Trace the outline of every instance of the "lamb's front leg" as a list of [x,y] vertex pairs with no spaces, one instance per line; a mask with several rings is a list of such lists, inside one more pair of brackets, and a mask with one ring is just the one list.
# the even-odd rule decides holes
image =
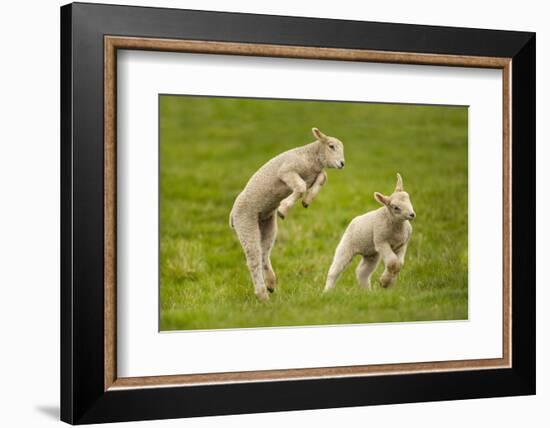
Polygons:
[[370,278],[372,274],[376,268],[380,257],[377,252],[376,254],[368,256],[363,256],[360,263],[358,265],[356,271],[356,275],[359,286],[364,289],[371,290],[372,288]]
[[400,263],[400,267],[402,268],[404,264],[405,260],[405,257],[407,249],[407,243],[405,243],[399,248],[395,251]]
[[302,204],[306,209],[320,191],[322,186],[326,183],[327,177],[326,173],[323,171],[318,174],[312,186],[307,191],[305,195],[302,200]]
[[286,198],[281,201],[277,211],[277,213],[280,217],[284,219],[287,215],[288,211],[296,202],[299,199],[303,196],[307,189],[306,182],[295,172],[287,172],[279,174],[279,178],[292,190],[292,193]]
[[384,242],[376,245],[376,249],[382,257],[385,265],[385,269],[383,273],[380,278],[381,286],[385,288],[389,287],[394,284],[397,275],[401,269],[402,263],[399,258],[394,252],[388,242]]

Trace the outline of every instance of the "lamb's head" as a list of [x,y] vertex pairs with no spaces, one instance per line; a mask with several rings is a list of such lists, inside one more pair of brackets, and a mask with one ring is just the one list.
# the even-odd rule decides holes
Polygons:
[[374,196],[377,201],[387,208],[392,217],[400,221],[413,220],[416,216],[408,193],[403,190],[403,182],[400,174],[397,172],[397,183],[394,191],[390,196],[386,196],[378,192],[375,192]]
[[340,169],[344,167],[345,160],[344,157],[344,147],[342,142],[336,138],[324,134],[317,128],[312,128],[312,133],[321,146],[319,153],[319,160],[324,168],[336,168]]

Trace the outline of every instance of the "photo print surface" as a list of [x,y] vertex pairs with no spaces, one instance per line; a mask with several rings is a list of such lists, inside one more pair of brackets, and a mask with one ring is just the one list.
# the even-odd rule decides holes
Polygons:
[[452,106],[159,95],[160,193],[160,331],[170,331],[456,320],[468,319],[468,107]]

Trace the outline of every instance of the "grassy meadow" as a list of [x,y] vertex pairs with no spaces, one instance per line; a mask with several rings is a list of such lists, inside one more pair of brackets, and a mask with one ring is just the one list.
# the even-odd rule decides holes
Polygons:
[[[160,99],[160,330],[206,329],[468,319],[468,190],[467,107],[455,107],[194,97],[162,95]],[[277,289],[264,304],[256,299],[242,249],[227,221],[233,202],[253,173],[270,158],[285,150],[314,141],[310,130],[314,126],[344,142],[346,166],[343,170],[328,170],[328,182],[307,210],[297,202],[285,220],[278,219],[279,233],[272,254],[272,262],[278,278]],[[373,292],[358,289],[354,273],[359,257],[346,270],[331,293],[322,295],[326,275],[341,235],[352,218],[380,206],[372,197],[375,191],[390,195],[394,188],[396,172],[400,172],[417,214],[404,266],[393,289],[381,289],[377,281],[383,269],[382,261],[373,275]]]

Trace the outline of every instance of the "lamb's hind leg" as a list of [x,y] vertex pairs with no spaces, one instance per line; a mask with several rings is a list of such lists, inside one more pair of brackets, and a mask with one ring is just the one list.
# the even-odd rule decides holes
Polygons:
[[350,262],[355,254],[349,249],[345,241],[344,237],[336,249],[333,261],[329,270],[324,290],[324,292],[328,292],[334,287],[337,280],[340,275]]
[[262,265],[264,278],[268,291],[272,293],[275,289],[276,283],[276,276],[272,268],[270,257],[277,233],[277,220],[274,214],[267,219],[260,222],[261,243],[262,255]]
[[380,258],[378,254],[368,256],[363,256],[360,262],[357,267],[356,272],[356,276],[360,287],[366,289],[371,290],[372,288],[370,278],[376,267]]
[[262,260],[261,237],[259,223],[257,218],[247,218],[243,219],[234,217],[234,227],[245,254],[248,268],[253,281],[256,295],[260,300],[266,300],[269,298],[265,284],[262,268]]

